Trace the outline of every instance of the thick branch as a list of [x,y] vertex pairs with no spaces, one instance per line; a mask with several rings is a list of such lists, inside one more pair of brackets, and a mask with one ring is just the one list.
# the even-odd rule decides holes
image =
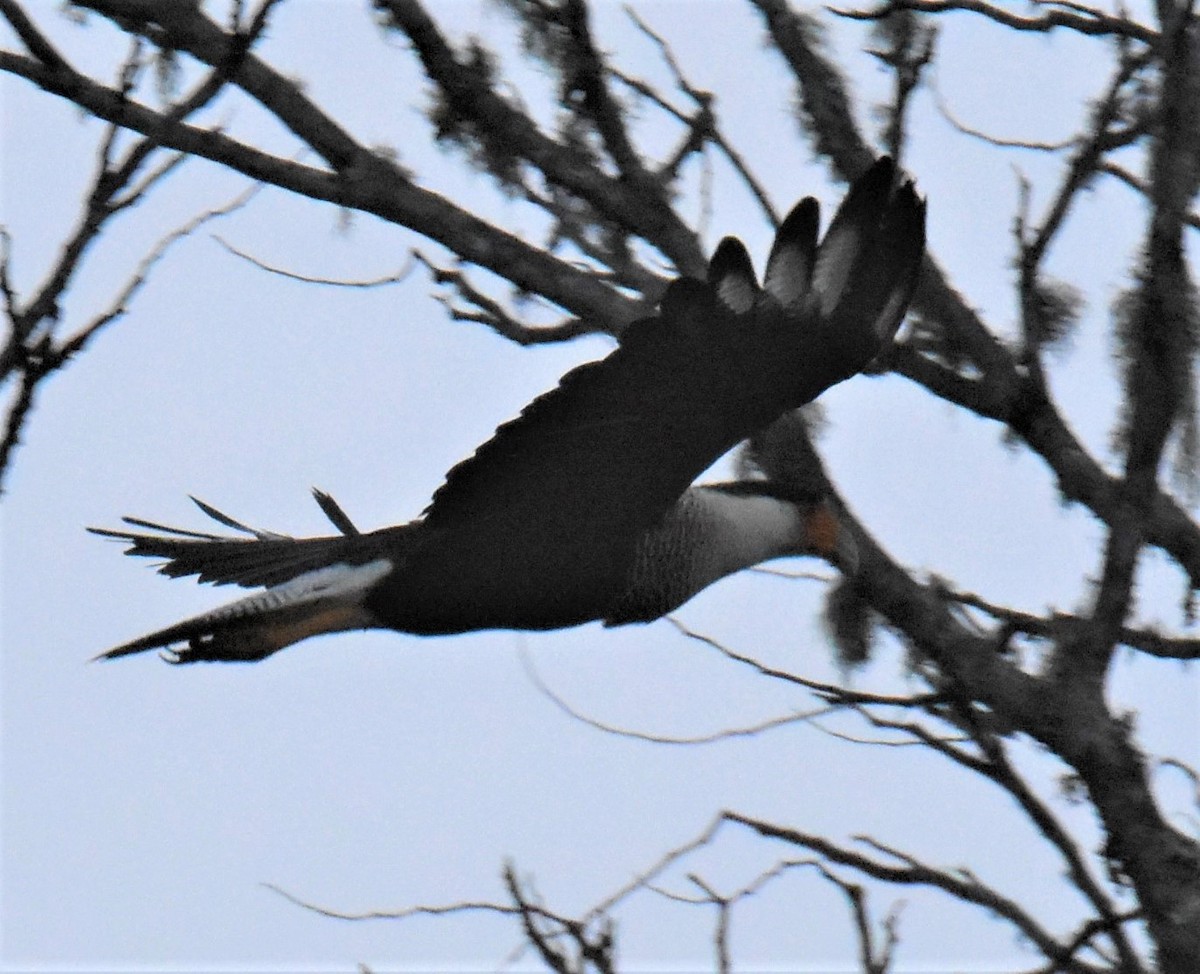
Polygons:
[[[506,154],[519,156],[540,170],[548,181],[587,201],[597,212],[658,247],[682,273],[700,274],[705,264],[695,233],[683,225],[657,192],[652,197],[581,162],[579,155],[540,132],[531,120],[495,92],[478,70],[458,57],[418,0],[376,0],[376,7],[385,11],[394,26],[404,31],[414,45],[428,76],[454,105],[457,114],[469,119],[483,137],[499,142]],[[616,133],[609,131],[615,153],[622,155]]]
[[0,12],[10,24],[31,55],[51,68],[70,70],[66,60],[49,41],[36,27],[21,8],[12,0],[0,0]]
[[[1129,873],[1145,907],[1152,930],[1162,931],[1162,942],[1184,942],[1200,931],[1200,923],[1191,924],[1191,911],[1200,909],[1200,847],[1166,823],[1154,800],[1144,761],[1131,739],[1131,728],[1108,711],[1100,686],[1027,675],[1001,653],[996,642],[969,629],[950,610],[940,585],[921,585],[899,566],[846,508],[827,477],[802,425],[788,417],[757,438],[752,447],[760,470],[785,485],[803,483],[821,489],[843,512],[843,529],[853,538],[860,560],[853,582],[871,605],[926,659],[936,664],[926,678],[954,695],[984,704],[1004,722],[1043,743],[1075,769],[1089,791],[1110,837],[1111,853]],[[1172,971],[1187,971],[1187,966],[1175,966]]]
[[96,116],[149,136],[164,146],[214,161],[250,177],[311,198],[370,213],[422,234],[452,250],[465,259],[491,270],[530,292],[540,293],[588,322],[592,330],[619,331],[646,307],[620,294],[576,268],[482,220],[438,194],[415,186],[393,163],[361,147],[355,165],[338,174],[263,152],[221,133],[175,121],[78,74],[50,70],[31,59],[0,50],[0,69],[24,77],[51,93],[64,97]]

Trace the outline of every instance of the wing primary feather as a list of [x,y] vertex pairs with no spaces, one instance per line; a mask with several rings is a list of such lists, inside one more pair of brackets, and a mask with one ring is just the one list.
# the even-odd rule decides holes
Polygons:
[[829,315],[838,306],[849,287],[861,285],[856,272],[865,244],[877,229],[879,222],[885,215],[895,176],[895,164],[889,156],[883,156],[855,181],[836,213],[820,245],[812,275],[812,288],[818,298],[821,315]]
[[874,344],[881,345],[891,340],[902,319],[918,280],[924,247],[925,204],[917,195],[910,180],[905,180],[892,193],[874,226],[864,217],[854,252],[843,255],[850,283],[836,299],[829,313],[829,325],[833,332],[859,331]]
[[783,307],[790,308],[808,293],[816,255],[819,226],[819,204],[809,196],[796,205],[781,224],[770,251],[764,276],[764,289],[774,296]]
[[885,226],[884,237],[881,241],[881,262],[888,262],[887,274],[891,287],[874,323],[874,329],[881,342],[891,341],[906,312],[920,277],[925,244],[926,201],[917,195],[911,180],[906,180],[897,193],[898,202]]
[[716,289],[718,297],[734,314],[744,314],[753,308],[759,289],[750,255],[740,240],[732,237],[725,237],[718,246],[709,263],[706,281]]

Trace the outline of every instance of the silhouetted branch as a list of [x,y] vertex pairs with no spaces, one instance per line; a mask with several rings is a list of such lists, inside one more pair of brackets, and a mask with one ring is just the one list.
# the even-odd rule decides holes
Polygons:
[[376,0],[376,7],[386,13],[390,25],[404,32],[414,45],[429,78],[437,85],[450,113],[445,124],[465,124],[470,137],[481,140],[499,159],[519,159],[538,169],[548,182],[587,202],[601,216],[631,231],[658,248],[683,272],[700,274],[705,262],[694,233],[684,226],[670,209],[648,198],[639,186],[631,189],[590,163],[575,150],[543,134],[531,120],[493,90],[484,71],[452,49],[422,5],[412,0]]
[[553,325],[533,325],[518,320],[498,303],[470,283],[461,267],[449,268],[438,266],[418,250],[413,250],[413,257],[427,267],[436,283],[450,285],[469,306],[464,308],[445,296],[435,295],[452,319],[483,324],[510,340],[522,345],[557,342],[585,333],[590,330],[583,321],[575,318],[567,319]]
[[[784,419],[763,434],[759,457],[764,472],[784,485],[803,481],[812,489],[815,477],[820,476],[820,488],[842,512],[842,526],[855,541],[860,564],[854,580],[877,611],[907,639],[917,654],[935,665],[919,670],[936,686],[945,686],[955,699],[970,699],[993,713],[1008,726],[1018,727],[1055,751],[1080,772],[1103,820],[1113,822],[1109,831],[1143,827],[1158,840],[1155,846],[1123,847],[1119,854],[1122,862],[1141,857],[1143,866],[1151,859],[1165,869],[1161,856],[1179,855],[1187,862],[1193,845],[1164,824],[1149,792],[1143,759],[1130,739],[1129,727],[1108,712],[1099,683],[1081,685],[1063,680],[1045,680],[1025,673],[1001,654],[992,639],[968,628],[948,610],[942,584],[921,585],[895,563],[847,510],[832,484],[820,473],[820,462],[801,427]],[[1171,934],[1187,938],[1186,929],[1176,926]],[[1176,888],[1168,875],[1159,889]],[[1171,922],[1162,913],[1157,922]],[[1059,719],[1068,712],[1071,720]]]
[[[511,864],[506,864],[502,874],[505,887],[512,900],[511,904],[482,900],[467,900],[440,905],[416,905],[392,911],[375,910],[358,912],[341,911],[305,900],[271,882],[262,885],[302,909],[333,919],[357,922],[379,920],[402,921],[417,916],[441,917],[461,914],[490,913],[519,918],[527,941],[551,969],[562,974],[583,974],[589,967],[599,974],[613,974],[614,935],[611,923],[601,914],[590,914],[585,920],[576,920],[551,911],[531,900],[521,885]],[[564,941],[574,945],[574,956],[557,944]]]
[[362,289],[372,289],[402,282],[408,278],[414,267],[413,255],[395,272],[374,278],[360,279],[338,279],[306,275],[271,264],[240,249],[231,244],[219,235],[213,234],[212,239],[231,254],[266,272],[300,282],[335,287]]
[[194,234],[199,228],[216,219],[229,215],[247,205],[260,190],[262,185],[252,185],[226,203],[197,215],[161,239],[140,262],[108,308],[64,342],[54,356],[55,366],[65,363],[67,359],[81,351],[86,343],[102,328],[126,314],[133,299],[147,283],[154,268],[178,242]]
[[[1066,950],[1062,957],[1052,960],[1045,966],[1039,969],[1037,974],[1055,974],[1066,969],[1066,965],[1072,962],[1076,954],[1088,947],[1109,961],[1109,957],[1092,942],[1101,934],[1124,937],[1123,925],[1141,919],[1141,910],[1129,910],[1107,918],[1095,917],[1085,921],[1071,939],[1065,946]],[[1141,971],[1146,969],[1136,959],[1134,966],[1123,966],[1114,968],[1120,971]]]
[[912,96],[924,79],[925,69],[933,62],[937,33],[937,29],[927,20],[907,11],[896,11],[892,15],[877,22],[874,29],[877,38],[887,43],[885,47],[868,49],[877,58],[891,70],[893,77],[893,95],[891,104],[880,108],[885,117],[885,129],[882,140],[887,152],[897,159],[901,159],[907,142],[906,127],[907,110]]
[[774,729],[799,723],[810,722],[835,710],[835,705],[828,705],[808,711],[800,711],[779,716],[741,727],[726,727],[706,734],[683,736],[657,734],[620,727],[586,715],[569,703],[547,685],[536,668],[529,654],[523,651],[520,658],[526,674],[537,690],[567,716],[600,731],[617,736],[659,744],[695,746],[744,737],[755,737]]
[[[108,307],[66,337],[56,341],[55,332],[62,319],[59,302],[81,264],[84,252],[100,234],[106,221],[115,211],[104,202],[133,176],[133,169],[123,168],[119,179],[108,180],[111,171],[102,166],[79,228],[66,245],[46,281],[30,301],[21,305],[8,282],[4,290],[10,325],[8,342],[0,357],[3,364],[2,379],[17,371],[19,390],[9,407],[4,436],[0,443],[0,482],[7,470],[24,424],[30,416],[37,385],[68,364],[101,330],[123,317],[155,268],[175,245],[205,224],[243,207],[260,188],[254,185],[222,206],[203,212],[159,240],[137,265]],[[160,178],[171,170],[159,169]],[[140,192],[148,190],[148,184],[143,183]]]
[[[1122,926],[1130,917],[1121,915],[1116,906],[1089,869],[1084,853],[1046,803],[1041,800],[1009,760],[1004,743],[980,721],[974,708],[968,705],[958,708],[965,727],[969,727],[973,739],[982,752],[984,760],[979,762],[978,773],[997,784],[1012,796],[1038,830],[1059,852],[1067,868],[1067,875],[1096,911],[1098,925],[1085,941],[1102,931],[1110,937],[1120,962],[1122,971],[1136,974],[1144,969]],[[1068,946],[1069,953],[1073,953],[1078,946]]]
[[581,113],[590,119],[599,135],[609,157],[615,165],[621,179],[629,183],[640,193],[644,193],[652,206],[670,208],[662,194],[662,186],[645,167],[630,137],[623,108],[613,99],[608,88],[608,71],[604,57],[596,47],[591,36],[588,8],[584,0],[565,0],[557,8],[556,15],[563,26],[568,45],[563,60],[567,74],[563,82],[569,97],[579,97]]
[[1120,61],[1106,90],[1093,108],[1086,132],[1080,133],[1072,142],[1075,148],[1066,166],[1061,186],[1040,226],[1035,232],[1018,234],[1021,247],[1019,267],[1023,275],[1019,285],[1023,295],[1031,290],[1044,255],[1062,226],[1073,200],[1094,176],[1105,153],[1128,144],[1144,132],[1140,125],[1130,125],[1118,132],[1113,126],[1125,117],[1126,86],[1148,62],[1146,55],[1136,56],[1121,51]]
[[273,883],[262,883],[263,887],[279,895],[293,904],[311,912],[333,919],[353,921],[386,920],[401,920],[415,916],[440,916],[478,912],[517,915],[520,911],[518,907],[489,901],[463,901],[441,905],[416,905],[392,911],[376,910],[357,912],[335,910],[303,899]]
[[667,620],[683,635],[715,650],[730,660],[750,667],[761,675],[803,687],[815,692],[817,696],[839,706],[850,706],[862,704],[872,704],[902,707],[926,707],[944,699],[943,695],[935,692],[908,696],[878,694],[856,691],[830,683],[812,680],[787,671],[768,667],[751,657],[738,653],[711,637],[692,630],[673,616],[666,616]]
[[742,155],[728,141],[720,130],[713,104],[715,100],[713,93],[698,89],[688,80],[665,38],[655,31],[628,4],[625,11],[634,25],[656,45],[675,79],[677,88],[689,97],[696,106],[696,115],[689,116],[675,108],[646,82],[633,77],[616,67],[610,67],[613,76],[687,126],[700,140],[715,145],[728,160],[756,201],[772,228],[778,228],[780,218],[771,203],[765,190]]
[[859,943],[859,953],[863,974],[886,974],[891,964],[895,949],[899,942],[898,925],[900,904],[895,905],[882,922],[883,942],[877,949],[872,922],[867,905],[867,892],[862,886],[845,880],[819,862],[815,865],[821,875],[845,894],[853,915]]
[[41,362],[45,352],[46,341],[42,340],[33,349],[22,346],[18,363],[18,387],[9,405],[3,436],[0,440],[0,494],[2,494],[2,477],[7,470],[14,451],[19,444],[22,430],[33,407],[38,384],[45,374],[41,369]]
[[[357,144],[303,95],[295,85],[247,53],[234,80],[275,113],[305,143],[338,168],[336,172],[307,165],[260,150],[215,131],[199,129],[130,100],[76,72],[50,71],[35,61],[0,51],[0,69],[20,76],[75,103],[96,116],[143,133],[164,146],[213,160],[248,176],[312,198],[371,213],[441,242],[466,260],[492,269],[528,292],[541,294],[587,321],[590,329],[617,331],[638,314],[642,306],[569,265],[469,213],[439,195],[415,186],[397,165],[372,150]],[[202,60],[219,62],[226,49],[222,32],[193,8],[172,5],[171,41]],[[133,0],[97,0],[88,6],[120,19],[140,13],[148,18],[166,8]]]
[[[589,966],[599,974],[612,974],[615,943],[612,923],[606,918],[600,917],[597,922],[599,929],[594,933],[590,932],[591,921],[579,921],[553,915],[528,900],[517,879],[513,868],[510,864],[505,867],[503,876],[506,887],[518,910],[527,938],[550,969],[560,974],[583,974]],[[569,941],[574,948],[573,955],[555,944],[562,940]]]
[[925,13],[942,13],[954,11],[966,11],[979,14],[1002,25],[1018,31],[1049,32],[1061,26],[1089,36],[1121,36],[1152,44],[1157,40],[1157,32],[1126,17],[1115,17],[1095,8],[1047,0],[1033,0],[1037,5],[1050,8],[1041,17],[1023,17],[1004,8],[978,0],[896,0],[871,10],[856,10],[834,9],[838,15],[860,20],[876,20],[887,16],[896,10],[908,10]]
[[876,879],[899,885],[919,885],[939,889],[964,902],[973,904],[1010,923],[1042,951],[1046,957],[1061,963],[1064,971],[1086,973],[1095,969],[1073,958],[1066,945],[1061,943],[1020,905],[962,870],[951,871],[927,865],[915,857],[863,835],[855,836],[854,841],[886,857],[881,860],[813,835],[727,810],[722,817],[727,821],[742,825],[768,838],[776,839],[812,851],[828,861],[852,868]]
[[1058,141],[1051,142],[1016,138],[1000,137],[966,123],[952,110],[946,96],[935,79],[929,82],[929,89],[933,97],[936,108],[945,121],[962,134],[998,148],[1010,148],[1052,153],[1062,151],[1071,147],[1077,141],[1075,136]]
[[[1147,196],[1150,191],[1148,184],[1141,178],[1135,175],[1124,167],[1110,161],[1103,161],[1099,167],[1099,171],[1112,176],[1133,189],[1143,196]],[[1190,210],[1184,217],[1186,224],[1193,229],[1200,230],[1200,214]]]
[[0,11],[31,55],[51,69],[69,69],[65,60],[61,54],[38,29],[14,0],[0,0]]
[[1146,541],[1154,503],[1159,493],[1158,468],[1172,430],[1195,420],[1182,417],[1195,403],[1192,362],[1196,352],[1198,309],[1184,251],[1183,220],[1200,183],[1195,169],[1200,139],[1192,122],[1200,108],[1195,78],[1200,65],[1200,39],[1190,5],[1179,6],[1176,21],[1163,23],[1162,79],[1154,135],[1150,142],[1150,166],[1155,178],[1142,272],[1122,314],[1120,334],[1126,357],[1125,468],[1118,490],[1119,516],[1110,521],[1100,583],[1087,629],[1060,647],[1055,663],[1065,668],[1099,672],[1105,671],[1129,610],[1138,555]]
[[813,15],[798,10],[784,0],[750,0],[763,16],[771,42],[783,57],[796,80],[799,121],[811,138],[817,153],[831,160],[835,172],[846,182],[858,177],[870,164],[875,155],[857,129],[847,84],[840,71],[824,51],[819,23]]
[[713,938],[716,968],[722,974],[729,974],[733,969],[729,945],[729,935],[733,908],[742,900],[758,893],[772,881],[792,869],[798,867],[814,867],[820,869],[820,864],[813,859],[799,860],[782,860],[763,872],[731,894],[721,894],[706,880],[695,873],[688,873],[686,879],[702,892],[702,897],[689,896],[650,885],[646,887],[672,901],[696,905],[710,905],[716,907],[717,916]]
[[[1069,627],[1082,625],[1081,616],[1056,611],[1047,617],[995,604],[974,593],[948,590],[947,596],[957,603],[977,608],[996,619],[1004,622],[1015,631],[1043,639],[1055,640]],[[1200,658],[1200,638],[1168,635],[1151,629],[1122,626],[1120,632],[1120,643],[1155,657],[1187,660]]]

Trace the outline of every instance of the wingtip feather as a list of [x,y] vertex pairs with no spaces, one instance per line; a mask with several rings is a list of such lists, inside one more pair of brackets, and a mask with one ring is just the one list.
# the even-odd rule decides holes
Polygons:
[[726,306],[736,314],[745,313],[752,308],[758,293],[758,284],[750,255],[741,241],[733,237],[725,237],[718,246],[709,263],[707,280],[716,290],[718,296]]
[[816,254],[819,229],[819,205],[813,197],[805,197],[791,210],[778,230],[769,255],[764,276],[764,288],[785,307],[791,307],[808,293]]

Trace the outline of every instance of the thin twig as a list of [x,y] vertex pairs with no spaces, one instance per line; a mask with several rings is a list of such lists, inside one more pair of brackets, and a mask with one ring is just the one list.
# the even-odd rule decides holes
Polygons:
[[735,812],[727,811],[722,813],[725,820],[745,826],[766,837],[778,839],[815,852],[826,859],[855,869],[874,878],[901,885],[921,885],[939,889],[962,901],[974,904],[1011,923],[1050,959],[1067,959],[1064,970],[1083,972],[1087,966],[1069,958],[1065,947],[1019,904],[990,887],[983,884],[964,870],[952,872],[927,865],[918,859],[864,835],[854,836],[855,841],[898,861],[900,865],[883,862],[820,837],[783,827]]
[[348,921],[399,920],[418,915],[435,916],[451,915],[459,913],[484,912],[515,916],[520,911],[515,907],[488,901],[463,901],[440,905],[416,905],[391,911],[375,910],[358,912],[340,911],[305,900],[272,883],[261,883],[263,887],[277,894],[297,906],[326,917]]
[[1053,153],[1065,150],[1077,143],[1076,135],[1057,141],[1045,141],[1000,137],[971,126],[964,122],[953,112],[946,97],[933,77],[929,86],[938,112],[953,128],[962,134],[1000,148],[1009,148]]
[[584,916],[593,917],[608,913],[619,903],[640,889],[649,888],[651,883],[673,865],[693,852],[708,845],[713,841],[724,822],[724,815],[718,815],[694,838],[667,851],[649,867],[636,875],[628,882],[614,891],[590,909]]
[[255,184],[248,187],[226,203],[197,215],[159,240],[152,250],[142,259],[108,308],[68,339],[56,350],[55,357],[60,364],[79,352],[90,339],[102,328],[126,314],[130,303],[147,282],[151,271],[177,243],[193,234],[201,227],[214,220],[228,215],[246,206],[262,188],[262,184]]
[[654,43],[672,74],[679,90],[692,99],[697,108],[696,116],[689,116],[675,108],[647,83],[614,68],[610,69],[619,80],[678,120],[704,136],[706,140],[716,146],[730,163],[757,203],[773,229],[779,226],[780,218],[770,201],[765,188],[755,176],[741,154],[729,141],[720,130],[713,107],[714,97],[711,92],[704,91],[691,84],[665,38],[651,28],[633,8],[627,4],[623,8],[635,27]]
[[573,719],[596,729],[615,736],[658,744],[685,746],[703,745],[745,737],[756,737],[770,730],[799,723],[811,722],[835,709],[832,704],[804,712],[796,712],[767,719],[755,724],[741,727],[725,728],[705,734],[689,736],[668,736],[625,728],[610,724],[584,714],[565,700],[545,683],[528,652],[523,647],[520,652],[520,658],[526,674],[537,690],[563,712]]
[[419,250],[413,250],[412,255],[429,270],[436,283],[452,286],[461,298],[477,310],[464,309],[445,296],[435,295],[453,320],[468,321],[485,325],[504,337],[521,345],[559,342],[593,330],[580,318],[568,318],[551,325],[532,325],[521,321],[512,315],[498,302],[473,286],[467,278],[462,268],[448,268],[437,265]]
[[716,650],[724,656],[736,662],[749,666],[763,675],[801,686],[814,691],[824,699],[841,706],[849,706],[853,704],[876,704],[903,707],[925,707],[945,699],[941,693],[934,692],[907,696],[886,695],[860,692],[834,684],[809,679],[790,672],[771,668],[752,658],[738,653],[711,637],[693,630],[673,616],[663,617],[684,636]]
[[[1069,629],[1083,625],[1084,621],[1080,616],[1056,611],[1045,617],[1000,605],[971,592],[946,590],[945,595],[955,602],[978,609],[1003,622],[1015,631],[1041,639],[1058,639]],[[1200,658],[1200,638],[1165,634],[1149,628],[1121,626],[1119,639],[1122,644],[1151,656],[1183,660]]]
[[411,273],[415,265],[415,258],[412,254],[396,272],[374,278],[358,279],[340,279],[306,275],[267,262],[236,247],[217,234],[212,234],[211,238],[230,253],[239,258],[266,272],[301,282],[336,287],[366,289],[381,287],[403,282]]

